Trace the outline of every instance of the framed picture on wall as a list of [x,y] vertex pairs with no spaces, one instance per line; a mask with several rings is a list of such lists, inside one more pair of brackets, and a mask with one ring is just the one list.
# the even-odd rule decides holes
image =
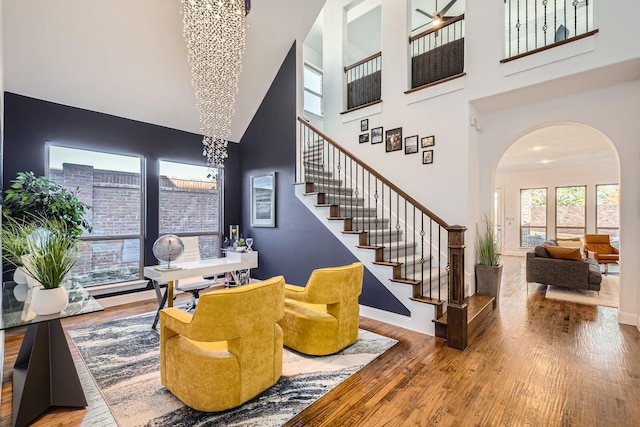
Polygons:
[[404,139],[405,149],[405,154],[409,154],[418,153],[418,135],[415,135],[407,137]]
[[402,149],[402,128],[394,128],[396,129],[387,130],[385,139],[386,143],[386,152],[390,152],[400,150]]
[[373,128],[371,131],[371,144],[375,144],[382,143],[383,141],[383,127],[376,127],[378,128]]
[[260,175],[252,176],[250,185],[251,201],[251,226],[256,227],[275,227],[275,198],[276,194],[275,179],[275,172]]
[[429,164],[433,163],[433,150],[427,150],[423,151],[423,164]]
[[436,145],[435,144],[435,136],[433,135],[425,137],[424,136],[421,140],[421,148],[425,148]]
[[364,143],[369,142],[369,133],[359,134],[359,143]]
[[360,121],[361,132],[368,131],[369,127],[369,123],[368,119],[364,119]]

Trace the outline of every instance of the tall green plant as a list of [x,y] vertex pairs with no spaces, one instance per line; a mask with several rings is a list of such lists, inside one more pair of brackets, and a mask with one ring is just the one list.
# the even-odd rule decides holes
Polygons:
[[491,218],[488,214],[484,214],[482,221],[480,226],[476,225],[476,241],[475,246],[478,264],[486,266],[496,266],[500,265],[501,249],[500,243],[495,239],[494,232],[494,224]]
[[[59,287],[66,276],[76,263],[76,245],[77,239],[67,230],[66,223],[62,221],[55,221],[45,217],[37,217],[28,222],[11,219],[3,223],[2,238],[3,258],[15,265],[21,265],[28,275],[34,278],[45,288],[49,289]],[[15,260],[20,259],[24,255],[28,261],[17,264]]]
[[9,189],[5,190],[2,213],[4,218],[12,218],[22,222],[31,222],[34,217],[43,217],[51,220],[64,222],[66,231],[77,240],[83,234],[83,229],[91,232],[91,227],[85,218],[85,213],[91,208],[78,199],[75,193],[68,190],[46,177],[36,177],[33,172],[19,172]]

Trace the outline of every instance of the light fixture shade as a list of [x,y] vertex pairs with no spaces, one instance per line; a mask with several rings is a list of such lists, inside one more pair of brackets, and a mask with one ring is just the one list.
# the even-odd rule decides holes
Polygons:
[[208,165],[212,168],[222,167],[227,155],[227,142],[230,135],[231,120],[234,114],[235,98],[238,91],[238,83],[245,46],[247,8],[250,4],[245,0],[182,0],[182,8],[185,40],[187,44],[188,54],[196,100],[196,106],[200,116],[200,130],[203,136],[203,154],[207,159]]

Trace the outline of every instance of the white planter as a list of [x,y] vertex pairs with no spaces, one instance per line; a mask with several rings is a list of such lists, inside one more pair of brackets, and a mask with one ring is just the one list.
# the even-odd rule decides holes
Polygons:
[[18,285],[27,285],[27,275],[23,268],[21,267],[17,267],[13,275],[13,281]]
[[37,315],[45,315],[56,314],[63,310],[68,305],[68,296],[66,290],[63,286],[59,286],[58,288],[48,289],[41,287],[33,289],[31,307]]

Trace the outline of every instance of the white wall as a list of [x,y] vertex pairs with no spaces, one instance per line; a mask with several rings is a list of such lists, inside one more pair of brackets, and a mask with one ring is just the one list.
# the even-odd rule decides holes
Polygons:
[[585,165],[560,168],[552,168],[495,174],[495,187],[503,189],[504,216],[503,220],[504,252],[513,254],[524,253],[531,250],[531,248],[520,248],[520,189],[547,188],[547,238],[555,238],[555,188],[561,186],[571,186],[586,185],[586,217],[587,233],[595,233],[595,219],[596,202],[595,197],[596,185],[617,183],[619,178],[617,162],[607,164]]

